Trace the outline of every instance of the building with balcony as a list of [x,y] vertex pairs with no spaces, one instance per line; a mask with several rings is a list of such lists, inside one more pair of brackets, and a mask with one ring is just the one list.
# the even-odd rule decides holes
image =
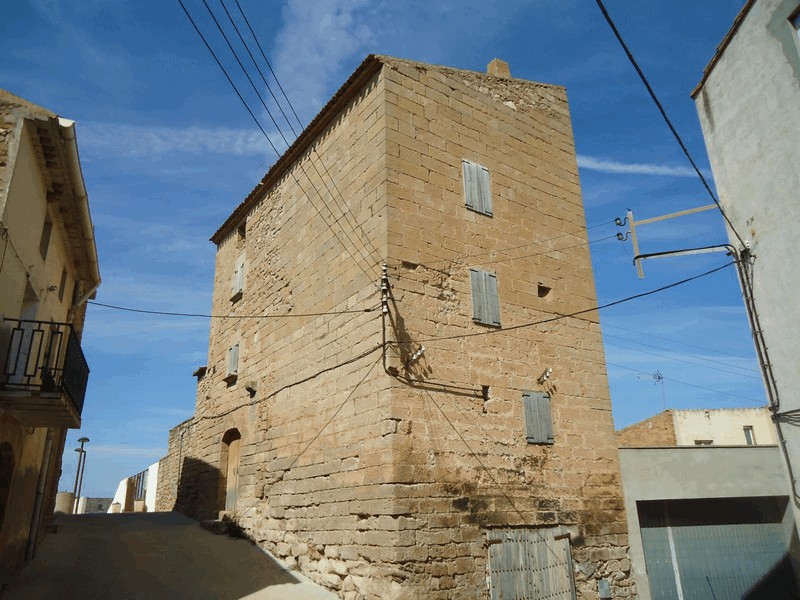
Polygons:
[[[169,432],[169,454],[159,464],[157,507],[208,520],[221,513],[284,561],[345,598],[431,599],[526,597],[626,598],[633,596],[618,458],[566,89],[511,77],[508,65],[496,59],[484,73],[372,55],[364,61],[212,237],[217,247],[213,312],[226,317],[211,321],[208,363],[195,372],[199,379],[195,415]],[[578,320],[562,315],[587,310]]]
[[0,588],[10,573],[31,556],[53,510],[67,428],[79,428],[89,371],[80,343],[87,302],[100,284],[97,253],[88,203],[78,153],[74,123],[10,93],[0,89],[0,569]]

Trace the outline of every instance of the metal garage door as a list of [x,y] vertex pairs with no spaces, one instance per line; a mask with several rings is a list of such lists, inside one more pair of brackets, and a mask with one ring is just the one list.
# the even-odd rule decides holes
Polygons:
[[487,534],[488,542],[489,576],[490,596],[492,600],[575,600],[571,554],[568,535],[562,535],[561,528],[533,529],[488,530]]
[[796,598],[794,579],[788,553],[790,536],[783,521],[787,499],[769,498],[638,502],[642,540],[652,600],[699,600]]

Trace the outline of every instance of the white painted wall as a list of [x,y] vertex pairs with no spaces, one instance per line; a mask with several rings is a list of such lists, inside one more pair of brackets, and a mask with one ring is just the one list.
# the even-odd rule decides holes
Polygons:
[[[800,40],[788,18],[798,8],[799,0],[757,0],[712,71],[695,99],[720,200],[738,232],[750,243],[754,255],[753,278],[755,300],[777,384],[781,411],[800,410],[800,353],[796,342],[800,337],[800,246],[800,140]],[[787,423],[782,426],[787,443],[788,456],[796,477],[800,477],[800,427]]]
[[[113,498],[112,504],[119,503],[121,508],[120,507],[120,511],[124,510],[125,505],[126,501],[127,491],[127,477],[119,483],[116,491]],[[111,513],[112,511],[111,505],[107,512]]]
[[673,418],[677,446],[694,446],[696,440],[712,440],[713,445],[724,446],[738,446],[747,445],[743,427],[752,425],[756,445],[777,445],[776,431],[767,408],[746,408],[742,409],[693,410],[673,410]]
[[155,512],[159,463],[157,462],[148,467],[147,487],[145,497],[145,502],[146,512]]
[[[145,496],[145,512],[155,512],[157,493],[158,471],[159,463],[157,462],[148,467],[148,472]],[[119,503],[123,512],[126,505],[129,478],[125,478],[119,483],[112,503]],[[111,513],[111,507],[107,512]]]

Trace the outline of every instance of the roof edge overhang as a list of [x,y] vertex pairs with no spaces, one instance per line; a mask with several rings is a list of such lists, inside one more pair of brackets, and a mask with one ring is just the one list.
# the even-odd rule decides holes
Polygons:
[[704,69],[702,79],[693,90],[691,93],[691,98],[695,99],[702,89],[710,76],[714,68],[721,58],[724,52],[733,39],[735,35],[747,16],[750,10],[754,5],[757,0],[747,0],[747,1],[736,17],[730,29],[726,34],[718,46],[714,54]]
[[226,236],[237,227],[258,200],[274,186],[308,148],[316,137],[334,120],[344,105],[352,99],[381,68],[384,63],[377,55],[370,53],[289,147],[270,168],[260,182],[236,208],[209,240],[218,245]]
[[102,281],[99,270],[99,262],[93,225],[89,208],[88,197],[79,156],[75,126],[75,122],[58,116],[57,123],[60,135],[63,142],[67,161],[75,206],[79,214],[84,243],[83,245],[88,261],[87,279],[90,284],[90,291],[87,295],[92,295]]

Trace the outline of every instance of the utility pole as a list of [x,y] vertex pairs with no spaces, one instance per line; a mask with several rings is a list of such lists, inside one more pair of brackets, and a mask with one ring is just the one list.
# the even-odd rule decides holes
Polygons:
[[767,392],[768,404],[783,453],[791,484],[794,503],[800,506],[800,495],[797,490],[797,483],[788,449],[781,426],[780,400],[776,382],[755,304],[750,271],[753,259],[748,242],[744,242],[744,246],[738,250],[730,244],[724,244],[652,253],[640,253],[636,227],[651,223],[696,213],[717,208],[716,203],[647,219],[636,222],[630,209],[625,219],[615,218],[615,224],[619,227],[629,224],[630,230],[624,237],[622,233],[617,233],[617,240],[624,241],[630,236],[634,251],[633,261],[640,279],[644,277],[642,262],[647,259],[689,255],[723,251],[732,258],[736,268],[759,365]]
[[81,447],[73,449],[80,454],[79,455],[78,463],[73,493],[74,498],[73,507],[73,514],[77,514],[78,507],[83,478],[83,474],[85,467],[85,459],[86,451],[83,446],[90,441],[88,437],[81,437],[78,441]]

